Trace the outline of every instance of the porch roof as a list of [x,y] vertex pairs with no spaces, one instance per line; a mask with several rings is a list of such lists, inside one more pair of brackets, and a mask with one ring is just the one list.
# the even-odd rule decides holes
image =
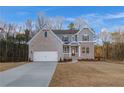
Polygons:
[[75,41],[69,43],[67,44],[63,44],[66,45],[72,46],[76,46],[80,45],[80,43]]

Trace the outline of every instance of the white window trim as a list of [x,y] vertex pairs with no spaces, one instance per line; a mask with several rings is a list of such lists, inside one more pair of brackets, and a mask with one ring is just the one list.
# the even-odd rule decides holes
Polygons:
[[[89,54],[90,52],[90,48],[88,47],[86,47],[86,54]],[[88,50],[87,51],[87,49],[88,49]]]

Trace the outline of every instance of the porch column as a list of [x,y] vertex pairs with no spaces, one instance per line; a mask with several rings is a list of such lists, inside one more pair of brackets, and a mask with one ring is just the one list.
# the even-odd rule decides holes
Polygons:
[[81,57],[81,46],[79,44],[78,53],[79,53],[79,57]]
[[71,46],[69,46],[69,56],[71,59]]

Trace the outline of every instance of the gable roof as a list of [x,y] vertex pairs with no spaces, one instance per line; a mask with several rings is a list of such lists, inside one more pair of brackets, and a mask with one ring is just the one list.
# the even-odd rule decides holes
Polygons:
[[92,28],[84,27],[86,28],[82,28],[82,30],[81,30],[76,33],[75,34],[81,33],[79,32],[86,29],[88,29],[91,33],[95,34],[95,32]]
[[93,29],[88,27],[86,27],[81,30],[51,30],[56,34],[76,34],[81,31],[85,29],[87,29],[93,33],[94,34],[95,33]]
[[[35,37],[37,37],[38,34],[44,31],[48,31],[57,39],[62,43],[64,42],[56,35],[54,34],[77,34],[81,31],[83,30],[40,30],[39,32],[35,34],[31,40],[28,40],[30,41],[26,44],[30,44]],[[89,28],[91,29],[87,28],[83,28],[83,29],[87,29],[93,33],[94,35],[95,31],[94,33],[93,29]]]
[[80,30],[51,30],[56,34],[74,34],[78,32]]
[[33,40],[34,39],[39,35],[39,34],[45,32],[43,31],[48,31],[48,32],[52,34],[50,35],[52,35],[57,39],[58,39],[59,42],[63,44],[63,41],[58,37],[50,30],[41,30],[35,34],[32,38],[32,39],[27,42],[28,46]]

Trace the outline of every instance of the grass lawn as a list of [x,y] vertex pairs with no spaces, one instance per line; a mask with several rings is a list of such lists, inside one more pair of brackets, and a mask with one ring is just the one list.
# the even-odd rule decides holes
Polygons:
[[52,87],[82,87],[95,86],[93,87],[97,86],[100,87],[98,86],[103,86],[107,87],[108,86],[123,86],[124,88],[124,64],[119,64],[103,62],[79,62],[77,63],[59,63],[57,66],[56,70],[52,79],[49,86]]
[[9,62],[5,63],[0,63],[0,72],[3,71],[8,70],[8,69],[16,67],[20,65],[26,64],[26,62]]

